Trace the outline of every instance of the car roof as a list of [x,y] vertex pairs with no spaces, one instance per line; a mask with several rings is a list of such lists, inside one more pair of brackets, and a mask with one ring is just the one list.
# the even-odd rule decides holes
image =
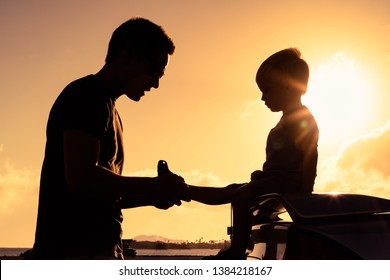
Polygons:
[[285,208],[293,221],[296,222],[312,221],[314,219],[334,218],[338,217],[379,214],[390,213],[390,200],[382,198],[357,194],[279,194],[275,193],[264,195],[260,198],[259,203],[274,208],[277,212],[284,208]]

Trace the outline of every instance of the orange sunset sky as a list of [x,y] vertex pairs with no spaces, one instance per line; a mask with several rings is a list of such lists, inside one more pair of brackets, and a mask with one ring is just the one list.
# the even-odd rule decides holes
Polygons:
[[[176,50],[158,90],[152,90],[138,104],[121,96],[117,104],[124,125],[125,153],[124,175],[156,176],[156,166],[159,159],[167,160],[172,170],[184,177],[189,184],[221,186],[235,182],[247,182],[253,169],[261,169],[265,156],[266,135],[282,115],[270,112],[261,101],[261,95],[254,81],[255,74],[261,62],[273,53],[287,47],[298,47],[311,68],[309,89],[304,101],[316,117],[320,130],[318,174],[314,192],[329,192],[333,191],[365,194],[390,198],[390,4],[389,0],[301,1],[242,0],[238,1],[214,0],[181,1],[123,0],[46,1],[42,0],[0,0],[0,6],[0,226],[0,247],[29,247],[33,245],[38,198],[40,170],[44,154],[46,121],[52,104],[62,89],[72,80],[98,71],[103,65],[109,39],[114,29],[130,17],[142,16],[162,25],[175,42]],[[193,201],[164,211],[152,207],[124,210],[124,239],[143,234],[193,241],[203,237],[205,241],[227,239],[226,228],[230,220],[230,206],[207,206]]]

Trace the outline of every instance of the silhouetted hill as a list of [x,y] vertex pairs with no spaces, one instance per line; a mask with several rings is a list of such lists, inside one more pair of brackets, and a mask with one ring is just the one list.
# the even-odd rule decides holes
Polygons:
[[132,239],[138,242],[148,241],[155,242],[175,243],[183,243],[186,241],[182,240],[178,240],[167,238],[162,236],[154,235],[140,235],[133,238]]
[[195,242],[191,242],[179,240],[172,240],[168,238],[163,237],[154,235],[149,236],[147,235],[136,236],[134,239],[124,239],[123,241],[124,247],[132,248],[137,249],[222,249],[228,247],[231,242],[226,240],[203,242],[202,239]]

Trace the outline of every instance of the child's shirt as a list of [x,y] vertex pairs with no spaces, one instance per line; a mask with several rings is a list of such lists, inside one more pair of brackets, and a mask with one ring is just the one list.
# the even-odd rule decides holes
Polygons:
[[314,180],[316,176],[316,168],[318,157],[318,153],[317,149],[319,134],[317,123],[307,107],[303,106],[283,115],[279,122],[270,132],[267,139],[266,152],[266,160],[263,166],[263,171],[265,176],[270,175],[280,176],[287,180],[289,187],[289,192],[300,192],[311,193],[313,190]]

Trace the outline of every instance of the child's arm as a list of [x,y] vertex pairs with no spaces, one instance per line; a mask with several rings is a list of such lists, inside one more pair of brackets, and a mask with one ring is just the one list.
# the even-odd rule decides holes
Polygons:
[[317,173],[318,150],[317,150],[319,135],[318,127],[313,117],[310,114],[303,123],[305,123],[305,126],[301,126],[296,138],[297,142],[296,143],[299,149],[303,152],[302,173],[302,184],[301,191],[306,193],[313,192],[314,183]]
[[313,192],[314,183],[317,175],[317,171],[318,151],[317,147],[318,145],[318,130],[315,125],[315,128],[313,127],[306,136],[303,147],[301,147],[304,153],[303,163],[302,170],[303,174],[302,191],[307,192]]
[[312,192],[315,180],[317,173],[316,169],[317,165],[318,155],[317,149],[317,145],[312,145],[308,147],[308,148],[305,152],[305,154],[303,164],[303,180],[302,185],[303,183],[302,190],[305,192]]
[[232,184],[225,187],[211,187],[195,186],[189,185],[189,197],[193,200],[206,204],[211,205],[219,205],[229,203],[231,203],[234,196],[238,188],[239,188],[246,184]]

